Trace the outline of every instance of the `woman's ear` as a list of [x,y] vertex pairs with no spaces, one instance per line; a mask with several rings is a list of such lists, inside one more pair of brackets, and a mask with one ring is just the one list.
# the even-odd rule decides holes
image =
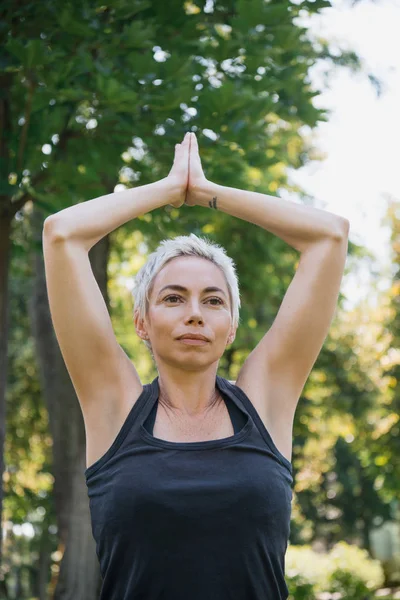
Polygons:
[[144,322],[139,316],[139,312],[135,310],[134,317],[134,323],[137,335],[142,339],[148,340],[149,338],[145,327]]
[[236,330],[231,330],[231,331],[228,337],[227,344],[228,345],[232,344],[235,339],[236,335]]

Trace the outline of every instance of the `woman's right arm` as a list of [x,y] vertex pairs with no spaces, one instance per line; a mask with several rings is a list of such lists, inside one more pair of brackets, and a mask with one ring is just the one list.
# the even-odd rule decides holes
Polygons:
[[85,424],[87,444],[87,466],[97,460],[109,448],[131,408],[143,388],[136,369],[116,339],[105,301],[94,276],[88,256],[90,248],[106,235],[121,225],[138,216],[168,203],[174,195],[174,183],[166,179],[122,192],[107,195],[69,207],[46,219],[42,234],[47,292],[53,326],[62,355],[81,406]]
[[120,226],[133,219],[148,212],[173,202],[179,192],[172,178],[166,177],[158,181],[119,192],[109,194],[71,206],[56,213],[47,218],[44,223],[44,231],[55,239],[69,239],[80,245],[88,251],[101,239]]

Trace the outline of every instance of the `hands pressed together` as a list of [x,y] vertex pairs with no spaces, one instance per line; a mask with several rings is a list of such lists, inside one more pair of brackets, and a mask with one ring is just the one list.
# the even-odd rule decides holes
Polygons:
[[192,132],[187,132],[181,144],[176,144],[174,162],[169,174],[167,177],[175,182],[178,192],[176,201],[170,204],[178,209],[183,203],[189,206],[193,206],[197,204],[197,196],[207,181],[203,171],[199,154],[198,144],[196,135]]

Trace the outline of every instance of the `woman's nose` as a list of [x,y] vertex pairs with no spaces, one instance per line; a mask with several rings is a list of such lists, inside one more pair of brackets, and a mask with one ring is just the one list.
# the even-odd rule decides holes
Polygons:
[[202,323],[203,321],[203,319],[201,315],[196,316],[188,317],[188,322],[197,322]]
[[191,320],[202,321],[203,319],[200,307],[200,305],[198,302],[194,301],[195,302],[189,303],[187,313],[187,319],[191,321]]

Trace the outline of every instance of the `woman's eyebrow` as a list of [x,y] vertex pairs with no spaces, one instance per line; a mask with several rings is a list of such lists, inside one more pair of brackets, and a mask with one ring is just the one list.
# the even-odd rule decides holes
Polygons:
[[[166,289],[173,289],[173,290],[186,292],[189,290],[185,287],[177,284],[170,284],[165,286],[160,290],[160,291],[158,295]],[[226,296],[225,292],[221,289],[217,287],[213,286],[210,286],[203,289],[203,293],[206,292],[218,292],[222,293],[226,298]]]

